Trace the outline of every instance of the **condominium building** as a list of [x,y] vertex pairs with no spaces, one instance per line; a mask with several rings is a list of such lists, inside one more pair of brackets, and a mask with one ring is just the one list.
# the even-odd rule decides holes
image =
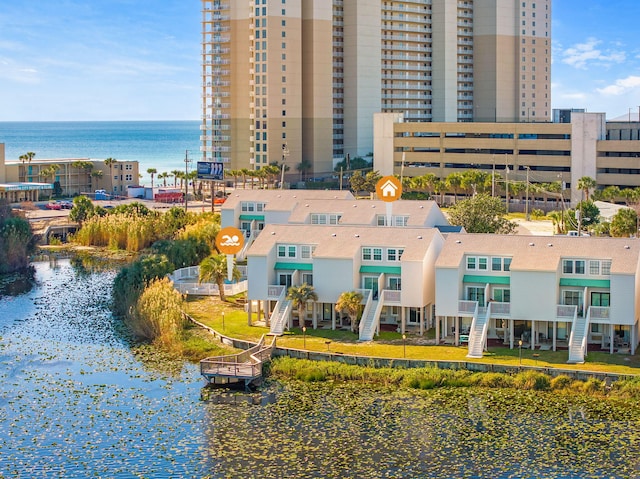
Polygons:
[[230,168],[260,168],[274,162],[284,162],[293,171],[308,164],[315,174],[332,171],[334,162],[348,156],[363,156],[373,151],[373,114],[380,112],[402,113],[407,122],[465,122],[469,121],[512,122],[549,121],[550,113],[551,0],[202,0],[202,149],[203,161],[222,161]]

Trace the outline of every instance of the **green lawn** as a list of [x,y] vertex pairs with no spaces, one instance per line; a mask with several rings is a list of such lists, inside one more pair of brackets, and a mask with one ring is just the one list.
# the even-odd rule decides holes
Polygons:
[[[309,327],[304,335],[299,328],[295,327],[277,339],[277,344],[283,347],[316,351],[327,351],[352,355],[392,358],[402,358],[444,361],[462,361],[500,364],[514,366],[522,365],[568,369],[607,372],[622,374],[640,374],[640,358],[638,354],[633,356],[616,354],[612,355],[602,352],[590,352],[584,365],[571,365],[566,363],[568,351],[546,351],[523,349],[521,361],[519,349],[490,348],[481,359],[470,359],[466,357],[467,346],[424,345],[420,344],[425,338],[433,338],[433,330],[424,336],[408,335],[404,343],[401,334],[393,332],[384,332],[372,342],[359,343],[357,334],[344,330],[313,329]],[[223,304],[216,298],[190,297],[187,303],[187,313],[199,321],[230,337],[254,341],[258,341],[262,335],[269,332],[268,328],[261,326],[249,326],[246,313],[241,305]],[[224,327],[222,318],[224,310]],[[533,354],[540,355],[536,359]]]

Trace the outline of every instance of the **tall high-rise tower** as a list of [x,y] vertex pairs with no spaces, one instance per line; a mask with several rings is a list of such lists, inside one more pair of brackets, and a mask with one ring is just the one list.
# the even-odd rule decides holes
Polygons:
[[257,168],[282,160],[294,172],[308,164],[317,175],[332,171],[334,160],[367,154],[373,150],[373,112],[402,112],[405,121],[487,121],[491,122],[550,121],[551,0],[202,0],[203,70],[202,157],[226,163],[230,169]]

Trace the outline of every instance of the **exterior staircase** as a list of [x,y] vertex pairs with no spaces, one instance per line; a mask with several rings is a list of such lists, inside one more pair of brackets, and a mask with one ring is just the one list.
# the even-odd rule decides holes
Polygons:
[[270,332],[272,335],[281,336],[284,332],[285,326],[287,326],[289,322],[289,318],[292,308],[292,301],[280,297],[276,305],[270,319]]
[[587,311],[586,317],[580,317],[576,315],[574,318],[569,340],[569,357],[567,363],[574,364],[580,364],[584,363],[587,350],[587,335],[590,319],[590,311]]
[[365,309],[360,323],[359,334],[359,341],[372,341],[377,327],[377,317],[379,316],[382,304],[379,300],[371,300]]
[[482,358],[487,336],[488,326],[491,315],[491,302],[488,302],[486,310],[486,314],[476,313],[473,317],[472,323],[469,332],[468,351],[467,358]]

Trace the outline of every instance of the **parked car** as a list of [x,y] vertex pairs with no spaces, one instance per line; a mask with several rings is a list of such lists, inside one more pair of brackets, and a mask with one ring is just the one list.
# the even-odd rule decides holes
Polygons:
[[56,203],[61,206],[62,209],[72,209],[74,205],[72,201],[63,200]]
[[47,203],[45,206],[46,209],[53,210],[61,210],[62,208],[60,204],[56,203]]

